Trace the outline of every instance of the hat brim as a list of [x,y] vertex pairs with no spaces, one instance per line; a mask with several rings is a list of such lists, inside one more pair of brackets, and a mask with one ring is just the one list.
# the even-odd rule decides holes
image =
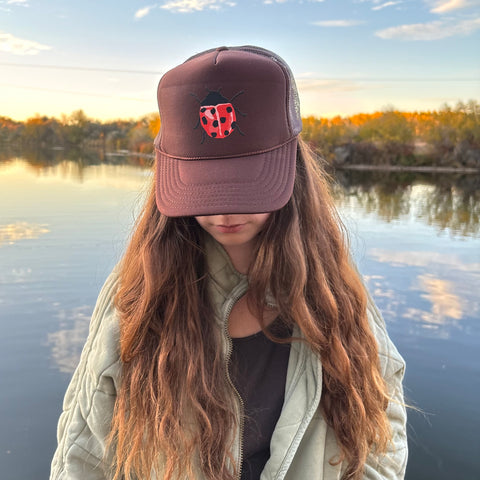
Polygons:
[[264,213],[281,209],[292,196],[295,173],[297,136],[286,143],[274,149],[257,154],[234,158],[191,160],[173,158],[156,149],[156,201],[159,211],[169,217],[232,214]]

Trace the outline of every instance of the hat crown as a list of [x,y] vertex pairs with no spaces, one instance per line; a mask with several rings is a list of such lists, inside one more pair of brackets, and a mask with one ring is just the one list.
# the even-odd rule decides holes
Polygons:
[[166,73],[159,82],[157,95],[162,127],[155,142],[156,147],[165,154],[184,159],[226,158],[257,153],[278,147],[299,134],[302,128],[297,88],[289,67],[279,56],[263,48],[251,46],[220,47],[196,54]]

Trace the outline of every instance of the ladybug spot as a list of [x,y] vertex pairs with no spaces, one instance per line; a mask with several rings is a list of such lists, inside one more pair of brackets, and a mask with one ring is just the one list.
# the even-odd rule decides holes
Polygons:
[[225,123],[226,121],[226,117],[221,117],[220,120],[221,123]]
[[205,106],[204,108],[203,106],[200,110],[201,113],[204,113],[206,110]]
[[232,122],[231,127],[233,128],[231,129],[237,128],[237,122]]
[[229,114],[230,113],[232,112],[233,108],[229,106],[226,108],[226,110]]
[[214,108],[213,107],[210,111],[210,112],[212,115],[216,113],[216,109]]
[[216,120],[214,120],[212,125],[214,126],[212,127],[218,127],[218,121]]
[[224,133],[225,136],[228,136],[230,132],[229,130],[225,130]]
[[206,116],[202,117],[202,123],[205,125],[207,125],[208,121],[206,117],[204,117]]
[[217,133],[216,132],[212,132],[211,135],[214,139],[217,135]]

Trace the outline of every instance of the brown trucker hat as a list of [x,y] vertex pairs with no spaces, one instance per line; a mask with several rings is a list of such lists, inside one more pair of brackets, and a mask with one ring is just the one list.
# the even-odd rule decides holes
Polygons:
[[240,46],[211,49],[191,57],[183,63],[164,74],[159,83],[157,95],[162,128],[155,139],[156,163],[156,201],[159,212],[171,217],[245,213],[263,213],[278,210],[286,204],[292,195],[295,172],[297,137],[302,127],[297,89],[290,68],[279,56],[263,48],[252,46]]

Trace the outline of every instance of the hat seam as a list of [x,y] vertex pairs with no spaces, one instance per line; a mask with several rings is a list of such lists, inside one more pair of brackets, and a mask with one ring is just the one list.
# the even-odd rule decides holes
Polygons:
[[160,145],[154,144],[155,150],[164,155],[170,158],[189,161],[190,160],[215,160],[232,159],[236,158],[252,156],[270,152],[276,149],[280,148],[297,139],[298,135],[294,135],[284,142],[268,148],[267,149],[257,150],[252,152],[231,154],[232,155],[212,156],[181,156],[177,155],[169,154],[161,149],[161,140]]
[[294,79],[289,70],[284,60],[280,57],[267,50],[253,46],[248,45],[246,46],[239,47],[240,50],[245,51],[269,58],[273,62],[281,68],[286,84],[286,116],[287,124],[291,134],[294,130],[290,117],[290,110],[291,84]]

